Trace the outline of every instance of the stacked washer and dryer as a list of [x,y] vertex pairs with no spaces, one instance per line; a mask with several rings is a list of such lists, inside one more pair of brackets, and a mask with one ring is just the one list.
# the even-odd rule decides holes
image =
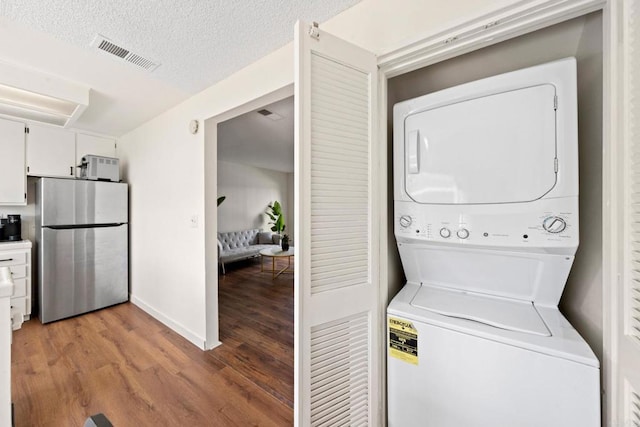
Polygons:
[[576,59],[569,58],[461,85],[397,104],[394,110],[394,231],[407,282],[388,307],[388,418],[390,427],[595,427],[600,425],[600,364],[591,349],[557,308],[578,247],[578,167]]

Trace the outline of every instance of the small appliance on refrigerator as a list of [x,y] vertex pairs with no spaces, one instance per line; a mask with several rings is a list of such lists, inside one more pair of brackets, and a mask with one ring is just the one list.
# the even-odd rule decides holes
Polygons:
[[36,238],[38,250],[38,264],[39,316],[42,323],[47,323],[128,301],[128,188],[126,183],[50,178],[40,178],[36,186]]

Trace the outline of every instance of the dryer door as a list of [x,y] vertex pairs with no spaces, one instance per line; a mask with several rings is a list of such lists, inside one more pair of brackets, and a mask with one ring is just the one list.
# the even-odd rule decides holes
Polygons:
[[480,204],[525,202],[539,199],[551,190],[556,182],[556,132],[555,87],[550,84],[539,85],[455,102],[411,114],[405,120],[405,191],[415,202],[427,204]]

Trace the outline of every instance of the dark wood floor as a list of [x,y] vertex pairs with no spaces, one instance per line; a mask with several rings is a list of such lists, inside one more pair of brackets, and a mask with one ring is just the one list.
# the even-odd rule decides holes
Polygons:
[[87,416],[102,412],[118,427],[139,426],[292,426],[293,378],[293,281],[289,273],[272,281],[270,273],[260,273],[259,262],[249,262],[244,264],[229,266],[227,275],[220,278],[220,317],[222,346],[208,352],[202,351],[130,303],[42,326],[37,320],[27,322],[14,334],[12,350],[12,382],[17,426],[83,426]]

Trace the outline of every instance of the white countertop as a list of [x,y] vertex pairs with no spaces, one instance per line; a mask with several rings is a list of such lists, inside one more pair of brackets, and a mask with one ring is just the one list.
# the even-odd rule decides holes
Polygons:
[[32,247],[32,242],[28,240],[23,240],[19,241],[0,241],[0,250],[23,249],[28,249]]

